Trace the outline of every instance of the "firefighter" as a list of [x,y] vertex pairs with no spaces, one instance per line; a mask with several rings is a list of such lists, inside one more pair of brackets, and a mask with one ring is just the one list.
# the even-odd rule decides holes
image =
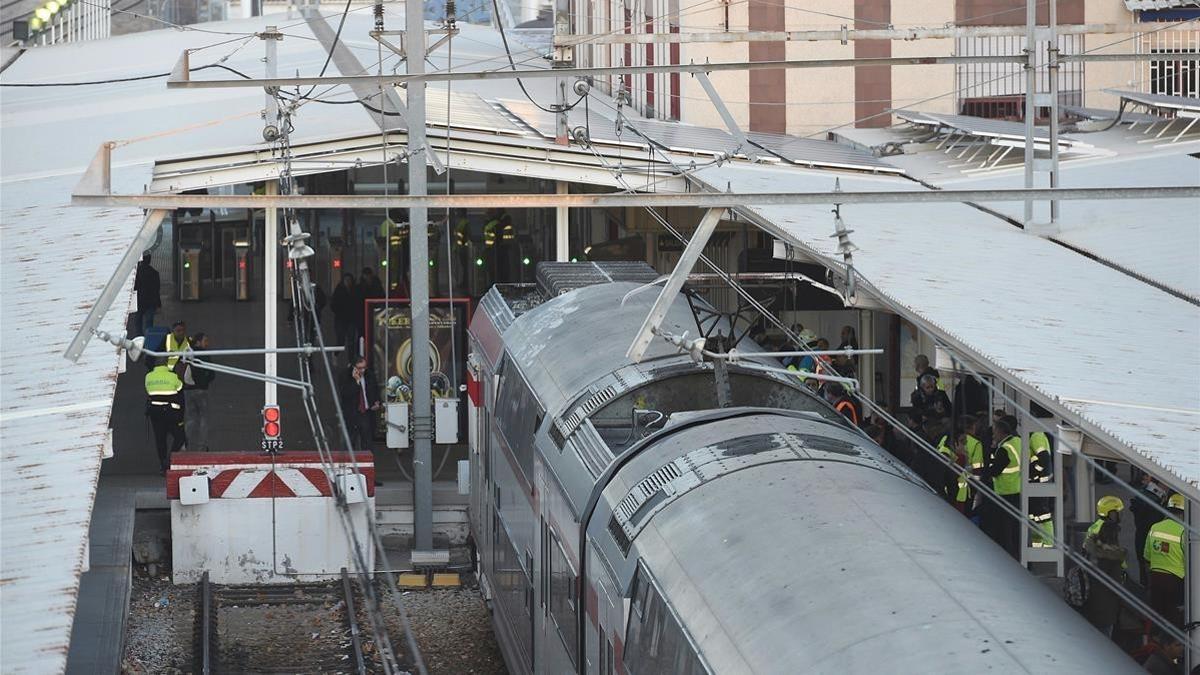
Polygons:
[[[1084,543],[1084,549],[1088,556],[1115,585],[1123,584],[1126,565],[1126,549],[1120,545],[1120,513],[1124,508],[1124,502],[1116,496],[1103,496],[1097,502],[1098,519],[1088,528]],[[1095,579],[1090,586],[1087,602],[1084,607],[1085,616],[1099,629],[1110,637],[1119,617],[1120,602],[1115,592],[1099,579]]]

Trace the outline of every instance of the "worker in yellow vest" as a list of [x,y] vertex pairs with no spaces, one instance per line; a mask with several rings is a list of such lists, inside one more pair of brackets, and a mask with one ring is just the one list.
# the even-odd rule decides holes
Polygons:
[[[186,334],[186,329],[184,321],[177,321],[172,326],[172,330],[166,337],[165,347],[164,351],[170,352],[185,351],[191,347],[190,342]],[[166,364],[168,368],[174,369],[180,358],[179,356],[172,356],[167,358]]]
[[1187,533],[1181,522],[1184,518],[1185,501],[1182,494],[1174,493],[1168,498],[1167,507],[1173,518],[1166,518],[1153,525],[1148,533],[1142,555],[1147,562],[1150,572],[1150,604],[1153,609],[1177,626],[1182,626],[1181,606],[1184,601],[1184,581],[1186,570]]
[[160,474],[164,474],[169,467],[170,461],[167,442],[168,436],[173,437],[169,452],[177,452],[186,442],[182,391],[184,383],[167,363],[158,361],[153,357],[146,356],[150,369],[145,378],[145,386],[147,397],[146,413],[152,425],[160,467]]
[[[1036,431],[1030,434],[1028,447],[1029,457],[1029,483],[1051,482],[1054,478],[1053,458],[1050,439],[1044,431]],[[1032,540],[1032,547],[1052,547],[1054,538],[1054,499],[1050,497],[1035,497],[1029,499],[1029,518],[1038,524],[1039,531],[1034,534]]]
[[[1013,507],[1013,511],[1020,513],[1020,499],[1021,485],[1020,476],[1022,456],[1021,439],[1016,433],[1017,421],[1012,415],[1005,415],[996,422],[995,429],[998,441],[984,469],[984,478],[990,480],[995,493]],[[990,501],[983,520],[984,530],[1013,557],[1018,560],[1022,527],[1008,511]]]
[[[974,416],[963,416],[959,422],[960,433],[958,441],[958,452],[963,455],[965,468],[975,477],[981,477],[985,467],[985,461],[983,444],[977,436],[977,422]],[[975,502],[975,491],[970,486],[965,476],[959,476],[957,480],[956,507],[963,513],[974,520],[978,521]]]

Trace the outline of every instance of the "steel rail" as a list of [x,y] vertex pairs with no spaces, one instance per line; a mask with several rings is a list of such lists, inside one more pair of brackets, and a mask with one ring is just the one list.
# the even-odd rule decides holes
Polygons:
[[[463,71],[458,72],[442,71],[410,75],[397,74],[305,77],[194,80],[186,77],[186,69],[176,68],[175,73],[167,82],[167,88],[191,88],[268,87],[287,88],[301,86],[347,84],[352,86],[366,84],[377,87],[381,84],[398,85],[415,81],[440,82],[552,78],[630,76],[663,73],[690,74],[771,69],[796,69],[877,66],[1000,63],[1026,63],[1026,55],[1000,56],[929,56],[727,62],[667,65],[582,67],[547,69]],[[1143,54],[1123,53],[1119,54],[1077,54],[1060,56],[1059,61],[1142,61],[1149,60],[1200,61],[1200,53]]]
[[208,571],[204,571],[198,588],[201,596],[200,662],[199,672],[203,675],[212,675],[215,660],[212,647],[212,640],[215,633],[212,629],[212,621],[216,618],[212,611],[212,595]]
[[71,201],[78,206],[133,207],[149,209],[208,208],[263,209],[268,207],[302,209],[406,209],[415,207],[465,209],[490,208],[551,208],[565,206],[569,208],[683,207],[716,208],[792,205],[936,203],[989,202],[1057,199],[1064,200],[1176,199],[1200,197],[1200,185],[1192,186],[1061,188],[934,190],[885,190],[881,191],[656,193],[545,194],[407,195],[276,195],[74,194]]
[[343,567],[341,571],[341,575],[347,619],[350,631],[356,672],[360,675],[366,675],[366,667],[363,654],[359,628],[353,596],[353,590],[347,569]]

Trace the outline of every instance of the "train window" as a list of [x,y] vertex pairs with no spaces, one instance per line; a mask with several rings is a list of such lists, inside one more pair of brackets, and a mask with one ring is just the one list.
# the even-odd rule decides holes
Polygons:
[[526,660],[532,670],[533,640],[532,582],[530,577],[531,561],[521,556],[513,544],[504,521],[497,512],[494,522],[495,545],[493,549],[494,562],[493,587],[496,599],[501,609],[502,618],[510,628],[522,659]]
[[526,479],[533,479],[533,436],[539,422],[544,418],[545,412],[517,367],[505,358],[506,366],[501,377],[496,403],[496,420],[501,433],[525,474]]
[[576,627],[577,621],[577,577],[568,560],[561,543],[551,530],[549,538],[550,542],[550,612],[556,626],[573,664],[578,664],[578,644]]
[[633,610],[629,618],[623,659],[627,671],[633,675],[670,672],[682,675],[705,675],[708,671],[688,636],[670,607],[661,595],[644,567],[639,564],[633,591]]

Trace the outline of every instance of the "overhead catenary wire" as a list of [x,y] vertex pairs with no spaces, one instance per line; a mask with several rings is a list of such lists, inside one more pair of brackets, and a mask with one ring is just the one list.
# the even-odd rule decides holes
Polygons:
[[[314,409],[315,429],[319,455],[333,490],[342,526],[347,538],[358,573],[372,630],[385,672],[390,673],[397,672],[399,667],[389,640],[379,601],[371,577],[374,570],[368,565],[344,496],[335,482],[332,452],[321,419]],[[294,316],[306,308],[322,353],[322,361],[336,412],[338,425],[353,471],[361,474],[357,458],[342,411],[337,386],[329,360],[315,305],[315,299],[306,260],[302,257],[294,262],[291,274],[299,279],[300,295],[293,297]],[[408,647],[418,672],[424,675],[427,671],[395,582],[373,511],[366,508],[365,513],[370,541],[383,561],[383,573],[388,591],[397,610]],[[279,125],[283,131],[277,145],[283,165],[281,169],[281,183],[291,192],[292,185],[290,134],[292,124],[288,121]],[[281,115],[289,118],[294,110],[289,108],[284,101],[279,101]],[[288,223],[295,215],[287,211]]]

